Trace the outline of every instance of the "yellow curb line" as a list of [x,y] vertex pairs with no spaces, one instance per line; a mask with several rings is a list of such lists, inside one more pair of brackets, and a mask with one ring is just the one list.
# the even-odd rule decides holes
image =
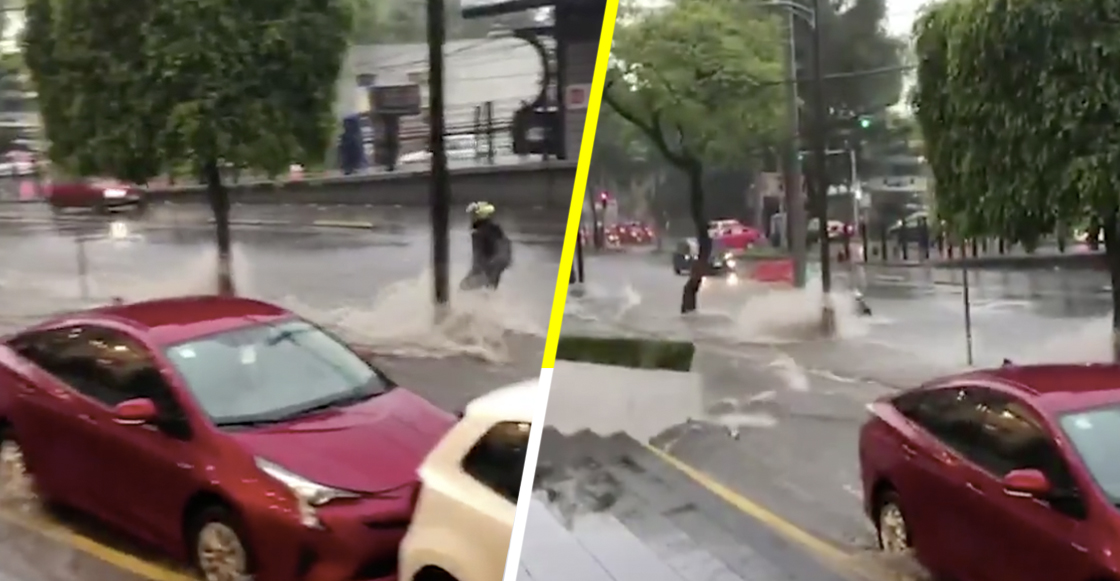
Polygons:
[[838,574],[852,581],[870,581],[886,578],[882,572],[870,571],[868,567],[855,564],[855,556],[842,548],[809,532],[761,505],[732,490],[718,481],[659,448],[643,442],[643,446],[659,458],[683,473],[698,484],[743,513],[754,518],[789,541],[801,546],[817,556],[827,566]]
[[153,581],[198,581],[195,577],[140,558],[90,538],[49,519],[20,513],[9,509],[0,509],[0,520],[16,526],[29,532],[66,546],[120,569]]

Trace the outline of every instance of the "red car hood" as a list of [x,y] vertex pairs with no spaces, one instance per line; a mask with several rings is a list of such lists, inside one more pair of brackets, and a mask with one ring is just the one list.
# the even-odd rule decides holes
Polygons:
[[415,481],[417,469],[429,452],[454,423],[454,418],[417,395],[402,388],[397,389],[357,405],[316,414],[295,421],[247,432],[229,434],[251,453],[275,463],[305,478],[327,486],[359,492],[379,492]]

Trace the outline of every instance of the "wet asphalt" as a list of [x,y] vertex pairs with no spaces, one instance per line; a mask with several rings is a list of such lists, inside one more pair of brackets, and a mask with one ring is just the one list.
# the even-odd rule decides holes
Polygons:
[[[515,263],[494,296],[463,295],[456,289],[469,264],[469,235],[461,216],[455,215],[451,243],[452,314],[447,325],[433,332],[431,323],[430,236],[427,213],[410,209],[252,206],[234,209],[234,275],[241,294],[276,302],[335,329],[347,339],[373,353],[374,361],[400,383],[452,412],[490,389],[537,376],[559,260],[564,214],[553,220],[541,215],[512,215],[505,221],[515,242]],[[0,204],[0,330],[10,331],[54,313],[100,304],[117,297],[133,300],[212,291],[215,256],[207,209],[195,206],[155,206],[147,215],[98,217],[79,214],[56,218],[39,205]],[[101,557],[96,559],[83,550],[94,546],[68,529],[51,526],[57,516],[27,518],[0,506],[0,581],[134,579],[136,575],[104,562],[105,551],[94,547]],[[126,560],[135,551],[98,528],[84,523],[77,528],[89,538],[122,550]],[[333,222],[331,226],[313,226],[314,220]]]
[[[705,281],[699,314],[682,318],[677,312],[683,278],[673,275],[668,256],[638,250],[588,257],[583,295],[569,297],[563,335],[629,335],[693,340],[698,350],[691,374],[615,372],[558,364],[550,396],[548,423],[565,432],[623,433],[659,447],[815,536],[910,580],[919,576],[908,562],[883,563],[873,551],[873,531],[862,511],[857,455],[858,429],[866,418],[865,405],[874,399],[968,367],[963,274],[958,271],[872,265],[840,268],[835,279],[840,335],[832,339],[817,339],[816,324],[821,298],[820,292],[779,290],[742,279]],[[1095,272],[973,270],[968,277],[973,366],[997,365],[1005,358],[1023,362],[1108,360],[1110,301],[1107,274]],[[874,312],[872,317],[856,317],[848,288],[860,288]],[[585,412],[587,400],[595,399],[596,414]]]

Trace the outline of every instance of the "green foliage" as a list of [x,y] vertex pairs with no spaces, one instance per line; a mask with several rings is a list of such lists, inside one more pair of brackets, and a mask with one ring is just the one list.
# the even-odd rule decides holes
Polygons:
[[295,162],[310,165],[323,158],[334,122],[335,87],[351,28],[350,0],[200,0],[193,2],[163,2],[155,0],[27,0],[24,58],[37,89],[52,161],[81,175],[109,176],[142,183],[174,167],[218,161],[271,174],[279,173]]
[[[901,100],[904,74],[902,68],[906,53],[906,40],[892,37],[885,31],[888,8],[888,0],[853,0],[849,2],[835,2],[821,1],[822,12],[818,17],[821,24],[824,59],[823,72],[827,76],[855,73],[851,76],[835,78],[827,82],[826,100],[830,110],[863,114],[877,114]],[[810,30],[798,26],[797,45],[802,51],[800,62],[806,71],[811,70],[811,58],[807,53]],[[797,2],[810,8],[819,3],[814,0],[801,0]],[[880,71],[873,74],[860,74],[868,71]]]
[[1001,235],[1029,243],[1056,229],[1059,223],[1079,223],[1086,215],[1115,216],[1120,182],[1120,126],[1116,123],[1120,109],[1120,41],[1114,29],[1120,15],[1120,1],[1074,2],[1063,0],[948,0],[928,10],[915,25],[915,49],[920,62],[913,102],[936,183],[936,200],[940,216],[962,235]]
[[586,337],[576,336],[561,336],[557,348],[557,360],[576,361],[643,369],[659,369],[679,371],[690,371],[696,348],[692,343],[643,339]]
[[620,21],[616,28],[607,99],[612,108],[640,128],[671,161],[687,158],[699,162],[737,162],[756,145],[772,141],[780,129],[783,116],[783,34],[781,21],[772,14],[735,0],[681,0],[665,7],[637,12]]

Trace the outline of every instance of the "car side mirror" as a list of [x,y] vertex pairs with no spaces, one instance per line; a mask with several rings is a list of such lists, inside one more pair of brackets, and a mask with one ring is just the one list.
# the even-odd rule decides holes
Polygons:
[[1004,491],[1010,496],[1025,498],[1038,498],[1047,496],[1052,490],[1052,485],[1044,474],[1036,469],[1021,469],[1009,472],[1002,480]]
[[118,404],[114,408],[114,413],[117,423],[128,425],[137,425],[154,422],[158,417],[158,410],[155,404],[151,399],[145,398],[137,398],[124,401]]

